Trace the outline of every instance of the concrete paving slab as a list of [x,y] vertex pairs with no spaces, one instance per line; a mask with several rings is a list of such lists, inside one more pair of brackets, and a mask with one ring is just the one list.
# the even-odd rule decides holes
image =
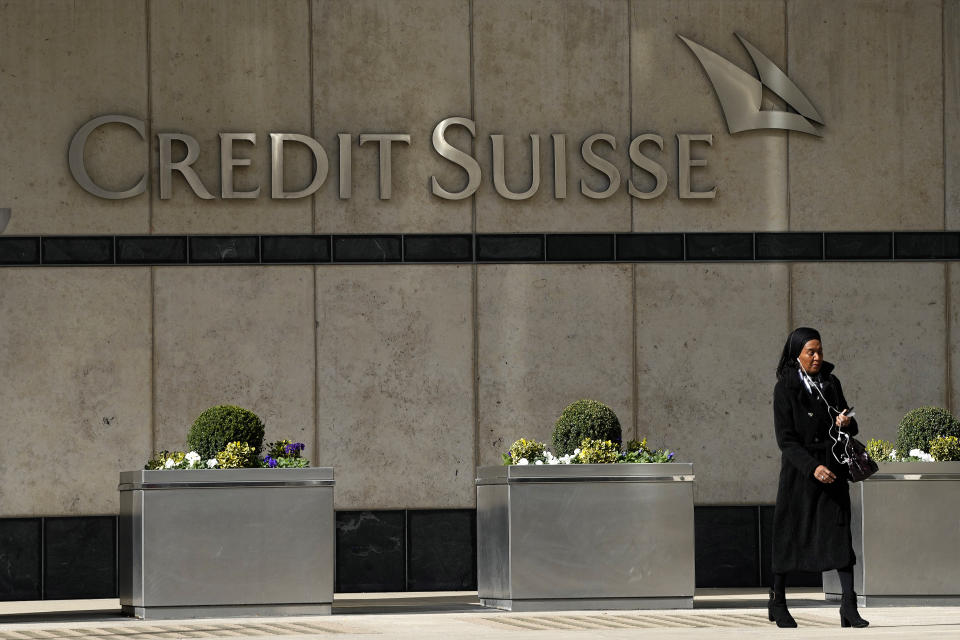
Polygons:
[[[539,638],[582,639],[709,639],[713,640],[767,638],[773,633],[789,634],[791,638],[834,638],[840,629],[835,603],[824,602],[822,593],[814,590],[792,590],[789,602],[800,627],[781,632],[766,618],[766,594],[763,590],[711,589],[697,591],[694,610],[634,611],[582,611],[539,613],[511,613],[481,608],[475,592],[360,594],[337,594],[332,616],[237,618],[150,622],[121,617],[117,599],[0,603],[0,640],[163,640],[224,638],[333,637],[344,639],[393,638],[400,640],[443,638],[477,638],[519,640]],[[861,611],[872,622],[868,629],[840,631],[862,638],[960,638],[960,607],[920,607],[867,608]]]

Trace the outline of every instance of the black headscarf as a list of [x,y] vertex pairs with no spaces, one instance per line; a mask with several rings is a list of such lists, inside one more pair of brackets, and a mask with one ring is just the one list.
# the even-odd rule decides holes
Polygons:
[[806,343],[812,340],[821,340],[821,336],[817,330],[807,327],[799,327],[792,332],[788,337],[784,346],[780,360],[776,371],[778,380],[783,379],[785,375],[792,370],[796,370],[798,366],[797,359]]

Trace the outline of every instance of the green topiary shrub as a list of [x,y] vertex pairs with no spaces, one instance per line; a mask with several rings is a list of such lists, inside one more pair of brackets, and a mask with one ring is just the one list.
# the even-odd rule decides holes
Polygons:
[[900,422],[896,441],[894,445],[898,457],[906,457],[912,449],[919,449],[926,452],[932,439],[942,436],[960,436],[960,422],[948,410],[937,407],[920,407],[907,413]]
[[615,413],[607,406],[594,400],[584,399],[573,403],[565,408],[556,423],[553,434],[553,447],[557,456],[572,454],[585,438],[604,441],[609,440],[619,446],[622,441],[621,426]]
[[941,462],[948,461],[960,461],[960,439],[955,436],[943,436],[932,439],[930,443],[930,453],[935,461]]
[[187,447],[196,452],[204,459],[215,458],[231,442],[239,442],[249,444],[255,458],[262,448],[265,430],[263,422],[257,415],[250,411],[239,407],[227,405],[218,405],[210,408],[201,413],[194,422],[187,437]]

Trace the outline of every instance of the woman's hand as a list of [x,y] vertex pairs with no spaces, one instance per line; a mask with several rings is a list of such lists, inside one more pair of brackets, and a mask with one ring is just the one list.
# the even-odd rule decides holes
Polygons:
[[843,429],[851,422],[852,418],[846,415],[847,409],[844,410],[844,411],[837,415],[835,423],[838,428]]
[[823,484],[830,484],[836,480],[836,475],[825,466],[821,465],[814,470],[814,477]]

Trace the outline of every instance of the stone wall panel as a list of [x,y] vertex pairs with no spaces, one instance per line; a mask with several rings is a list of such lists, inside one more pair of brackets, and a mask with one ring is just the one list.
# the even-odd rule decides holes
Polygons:
[[[783,3],[752,0],[676,2],[672,0],[632,0],[631,39],[632,135],[654,132],[663,137],[664,149],[660,152],[649,142],[643,152],[659,162],[667,171],[668,185],[663,195],[651,200],[633,199],[633,226],[635,231],[724,231],[785,230],[787,226],[787,132],[776,130],[756,130],[730,135],[720,105],[709,79],[692,51],[678,38],[679,34],[725,57],[745,71],[755,76],[754,65],[734,34],[739,33],[785,70],[785,44]],[[677,134],[705,133],[714,135],[712,145],[692,143],[691,157],[706,160],[707,166],[691,168],[691,188],[697,192],[717,188],[715,199],[680,199],[678,191],[678,161]],[[655,186],[651,177],[635,168],[633,174],[639,189],[650,190]],[[764,98],[763,109],[783,109],[782,102],[769,92]]]
[[151,440],[151,366],[150,275],[148,269],[78,268],[0,268],[0,406],[4,407],[0,427],[4,443],[0,450],[0,517],[115,514],[119,511],[118,471],[141,468],[149,456]]
[[[593,0],[555,3],[544,0],[493,0],[474,3],[474,63],[477,133],[476,156],[485,175],[477,196],[477,230],[483,232],[552,231],[630,231],[630,204],[625,185],[628,174],[629,88],[628,5],[615,0]],[[580,155],[581,144],[589,135],[602,132],[614,135],[617,145],[615,152],[600,141],[594,150],[615,165],[623,178],[620,189],[608,199],[593,200],[581,194],[580,180],[596,191],[607,189],[608,179],[584,163]],[[527,200],[507,201],[494,190],[490,134],[504,134],[505,185],[514,192],[525,192],[531,185],[531,133],[540,135],[541,173],[539,191]],[[567,133],[567,197],[555,199],[553,148],[551,134]]]
[[790,230],[934,230],[943,228],[943,110],[941,28],[941,2],[937,0],[886,0],[875,2],[836,2],[831,0],[789,1],[788,6],[789,74],[815,104],[826,121],[822,138],[790,134]]
[[693,461],[696,476],[695,499],[699,504],[739,504],[775,502],[780,456],[774,434],[772,412],[774,370],[788,331],[788,277],[786,265],[645,265],[637,267],[637,420],[639,436],[648,438],[650,446],[675,449],[678,461]]
[[943,27],[944,49],[943,53],[944,69],[944,146],[945,178],[945,221],[947,230],[960,230],[960,0],[944,0],[943,17]]
[[472,299],[471,294],[472,268],[468,266],[427,266],[401,265],[323,267],[317,268],[317,385],[319,464],[336,467],[336,506],[340,509],[457,508],[474,506],[473,333],[471,322]]
[[947,346],[944,269],[943,264],[832,263],[834,264],[794,265],[792,298],[796,326],[815,326],[822,334],[825,359],[836,364],[836,374],[842,381],[846,398],[855,408],[863,442],[872,438],[895,439],[898,422],[908,410],[925,405],[945,406],[948,391],[945,384]]
[[[145,119],[147,110],[146,48],[144,3],[121,0],[96,0],[80,3],[64,0],[39,0],[35,2],[0,2],[0,127],[0,207],[12,209],[7,234],[145,233],[149,226],[149,201],[146,195],[124,200],[107,200],[93,196],[77,185],[68,168],[67,149],[76,130],[95,117],[108,114],[122,114]],[[148,167],[148,146],[134,130],[120,124],[98,128],[89,139],[85,155],[90,176],[100,187],[123,191],[135,185]]]
[[[271,199],[270,132],[310,135],[309,8],[305,2],[285,0],[275,2],[196,0],[189,2],[150,2],[152,115],[154,132],[183,132],[195,137],[200,146],[200,154],[193,166],[214,200],[199,199],[178,172],[172,173],[172,198],[160,201],[158,184],[153,183],[153,231],[159,233],[308,233],[312,231],[311,198]],[[234,142],[234,156],[252,160],[250,167],[237,167],[234,172],[234,190],[247,191],[260,187],[259,197],[221,199],[220,133],[256,133],[256,145]],[[312,157],[304,146],[291,143],[285,162],[287,191],[305,188],[312,178]],[[180,160],[185,152],[181,143],[173,144],[173,160]],[[156,168],[158,143],[154,137],[152,157]]]
[[[318,138],[330,157],[330,178],[317,197],[316,220],[317,230],[340,233],[413,232],[469,232],[472,227],[471,200],[445,200],[431,194],[429,177],[436,176],[442,187],[452,192],[467,186],[464,172],[435,153],[430,140],[434,128],[444,117],[471,117],[469,5],[468,1],[426,0],[398,3],[374,0],[313,0],[314,101],[313,116]],[[376,142],[358,145],[361,133],[409,133],[410,145],[398,142],[392,145],[392,180],[390,200],[380,199],[379,146]],[[340,148],[337,134],[351,134],[352,174],[350,198],[340,198]],[[460,148],[470,152],[471,140],[465,128],[454,128],[447,136]]]
[[551,443],[554,424],[566,405],[584,398],[597,400],[611,407],[620,420],[625,440],[633,437],[631,382],[633,367],[632,354],[631,265],[485,265],[478,268],[478,453],[480,465],[500,465],[500,455],[508,450],[512,443],[521,437]]
[[221,404],[239,405],[259,415],[266,425],[266,442],[283,438],[306,443],[305,455],[315,464],[323,463],[314,459],[313,267],[300,266],[244,267],[193,267],[185,268],[157,268],[154,282],[156,352],[155,395],[156,448],[182,450],[191,424],[204,409]]

